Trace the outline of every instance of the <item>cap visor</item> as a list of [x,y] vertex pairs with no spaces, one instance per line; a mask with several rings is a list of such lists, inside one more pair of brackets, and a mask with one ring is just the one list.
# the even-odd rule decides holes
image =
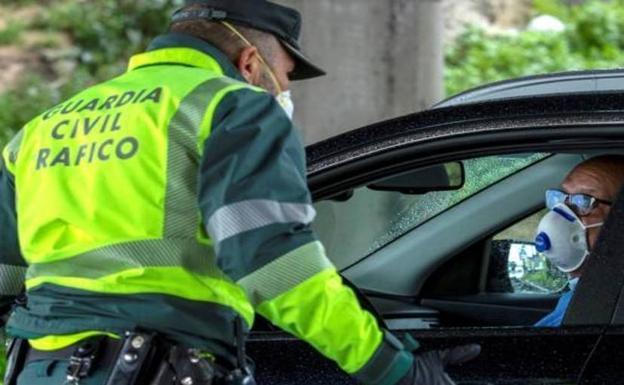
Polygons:
[[284,41],[281,41],[284,47],[292,56],[295,61],[295,68],[289,75],[290,80],[301,80],[313,78],[322,76],[326,75],[326,72],[312,63],[302,52],[291,45]]

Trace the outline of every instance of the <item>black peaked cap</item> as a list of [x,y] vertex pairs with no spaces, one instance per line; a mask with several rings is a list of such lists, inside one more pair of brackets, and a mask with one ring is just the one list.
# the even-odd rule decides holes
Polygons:
[[179,10],[173,16],[172,21],[176,22],[202,19],[210,21],[228,21],[270,33],[277,37],[295,61],[295,69],[289,74],[290,80],[299,80],[312,78],[325,75],[325,71],[313,64],[309,58],[303,54],[299,42],[301,30],[301,15],[297,10],[265,0],[185,0],[185,6],[197,4],[202,5],[202,9],[192,10]]

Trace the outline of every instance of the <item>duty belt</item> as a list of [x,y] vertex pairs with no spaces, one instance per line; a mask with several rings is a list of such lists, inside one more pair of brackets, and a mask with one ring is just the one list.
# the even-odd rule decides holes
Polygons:
[[232,369],[227,369],[216,363],[212,358],[208,358],[198,350],[185,348],[169,342],[153,333],[128,332],[123,339],[117,340],[106,337],[89,338],[64,349],[52,351],[42,351],[31,348],[26,340],[17,339],[13,340],[9,349],[5,385],[15,385],[18,375],[27,363],[36,360],[53,360],[68,361],[66,384],[79,385],[81,380],[88,377],[96,368],[107,370],[109,374],[105,385],[255,385],[254,379],[246,365]]

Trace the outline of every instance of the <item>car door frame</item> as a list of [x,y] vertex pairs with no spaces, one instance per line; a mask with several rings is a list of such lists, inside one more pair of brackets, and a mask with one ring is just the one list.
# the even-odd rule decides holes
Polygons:
[[[616,148],[621,148],[622,132],[621,127],[624,123],[624,93],[605,93],[601,94],[564,95],[514,99],[429,110],[379,123],[342,134],[307,147],[308,183],[315,199],[325,199],[354,185],[416,167],[439,163],[446,159],[461,159],[478,150],[481,156],[498,154],[527,148],[534,152],[551,146],[549,141],[557,140],[559,150],[596,147],[596,141],[603,144],[602,148],[612,145]],[[543,145],[536,144],[534,139],[539,138]],[[605,140],[615,140],[610,143]]]

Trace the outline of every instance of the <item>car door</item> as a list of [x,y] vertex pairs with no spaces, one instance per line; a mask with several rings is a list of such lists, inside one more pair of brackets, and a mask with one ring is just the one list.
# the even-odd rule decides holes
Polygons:
[[[488,102],[438,109],[381,123],[322,142],[308,149],[309,183],[316,201],[346,199],[353,189],[402,171],[446,161],[489,155],[529,152],[574,152],[594,150],[624,149],[623,111],[624,97],[619,94],[559,95]],[[604,321],[613,312],[619,290],[608,290],[601,302],[608,304],[590,313],[579,313],[572,325],[556,329],[534,328],[530,326],[438,328],[427,326],[427,319],[436,317],[435,311],[410,297],[390,292],[381,293],[365,289],[368,283],[352,272],[362,261],[342,270],[365,295],[362,301],[371,301],[382,322],[389,325],[396,334],[409,333],[420,341],[423,350],[474,342],[483,345],[483,352],[477,360],[450,371],[460,384],[568,384],[577,382],[608,326]],[[314,383],[333,384],[352,383],[349,378],[303,343],[274,329],[269,325],[263,325],[252,334],[248,352],[257,364],[258,383],[275,384]],[[382,258],[378,263],[376,281],[391,281],[397,278],[383,273],[388,267]],[[617,283],[601,281],[593,284],[607,287]],[[581,284],[578,292],[596,289]]]

